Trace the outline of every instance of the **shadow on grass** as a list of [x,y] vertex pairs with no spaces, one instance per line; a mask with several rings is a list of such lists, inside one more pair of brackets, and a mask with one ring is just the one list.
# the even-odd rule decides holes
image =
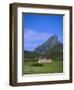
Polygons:
[[35,63],[30,66],[39,67],[43,67],[43,64],[37,63]]

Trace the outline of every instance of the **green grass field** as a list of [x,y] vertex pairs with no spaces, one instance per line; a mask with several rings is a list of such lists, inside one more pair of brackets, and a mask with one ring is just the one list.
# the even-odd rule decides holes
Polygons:
[[47,73],[62,73],[63,71],[63,61],[61,61],[57,60],[57,61],[54,60],[50,63],[43,63],[39,64],[38,61],[28,61],[24,62],[24,74],[34,74]]

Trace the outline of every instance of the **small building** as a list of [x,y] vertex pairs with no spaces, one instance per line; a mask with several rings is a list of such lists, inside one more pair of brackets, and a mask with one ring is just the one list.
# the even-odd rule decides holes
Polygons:
[[52,59],[51,59],[44,57],[40,57],[38,61],[38,63],[41,63],[52,62]]

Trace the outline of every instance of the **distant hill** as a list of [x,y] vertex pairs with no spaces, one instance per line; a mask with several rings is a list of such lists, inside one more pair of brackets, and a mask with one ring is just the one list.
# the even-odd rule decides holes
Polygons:
[[25,62],[27,60],[34,60],[35,59],[36,61],[36,58],[40,57],[40,54],[39,54],[35,52],[25,50],[24,53],[24,58]]
[[63,45],[58,39],[57,35],[54,35],[52,36],[45,42],[41,45],[38,46],[34,51],[34,52],[39,53],[44,56],[48,57],[49,58],[58,58],[62,59],[63,57]]
[[59,45],[59,47],[62,46],[62,43],[58,41],[58,37],[55,35],[53,36],[52,36],[45,42],[41,45],[38,46],[34,51],[34,52],[41,53],[42,53],[42,54],[51,50],[54,49],[58,48]]
[[46,58],[58,59],[63,60],[63,45],[58,39],[57,35],[54,35],[52,36],[45,42],[41,45],[40,45],[36,48],[35,49],[35,50],[31,52],[29,51],[24,51],[24,58],[27,58],[32,59],[37,58],[41,56],[48,57]]

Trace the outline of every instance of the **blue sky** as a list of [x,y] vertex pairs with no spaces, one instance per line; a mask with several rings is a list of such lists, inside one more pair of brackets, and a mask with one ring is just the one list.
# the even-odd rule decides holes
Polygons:
[[37,14],[23,14],[24,20],[23,19],[24,23],[24,50],[32,51],[39,45],[43,43],[50,37],[51,37],[51,36],[56,34],[57,35],[60,42],[63,42],[63,15],[45,15],[41,14],[43,15]]

